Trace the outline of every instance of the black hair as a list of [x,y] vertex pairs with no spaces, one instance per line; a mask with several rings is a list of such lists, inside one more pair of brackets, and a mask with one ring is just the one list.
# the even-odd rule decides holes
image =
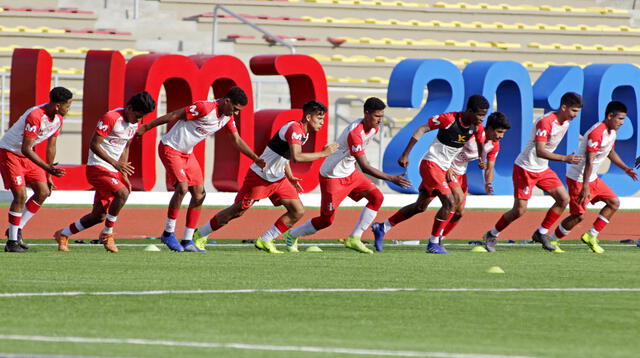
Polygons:
[[156,106],[156,102],[148,92],[144,91],[132,96],[126,104],[131,107],[133,111],[138,112],[145,114],[151,113],[155,110]]
[[608,103],[608,104],[605,111],[605,116],[608,116],[609,114],[628,113],[627,108],[625,104],[619,101],[612,101]]
[[582,98],[578,93],[572,92],[566,92],[561,98],[561,105],[565,105],[569,108],[576,107],[582,108],[583,106],[583,102]]
[[248,101],[247,95],[246,95],[245,91],[240,88],[241,87],[233,86],[227,93],[224,97],[229,98],[234,105],[239,105],[243,106],[247,105]]
[[484,96],[476,94],[469,97],[466,109],[476,113],[484,109],[488,110],[489,108],[489,102]]
[[380,110],[385,110],[386,106],[382,100],[376,97],[370,97],[365,101],[364,106],[364,111],[370,113]]
[[66,88],[62,87],[55,87],[50,91],[49,96],[50,102],[55,103],[65,103],[72,99],[73,95],[71,91]]
[[323,104],[319,102],[314,100],[310,100],[303,105],[303,115],[312,114],[326,113],[327,111],[327,107]]
[[509,121],[507,116],[503,113],[501,112],[494,112],[489,115],[487,120],[486,127],[490,127],[494,129],[505,129],[507,130],[511,128],[511,125]]

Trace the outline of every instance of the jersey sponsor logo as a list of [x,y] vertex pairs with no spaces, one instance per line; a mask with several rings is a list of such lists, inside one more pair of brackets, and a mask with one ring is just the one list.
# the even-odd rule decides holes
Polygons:
[[302,140],[303,136],[303,134],[297,133],[292,133],[291,135],[292,139],[298,140]]
[[588,139],[587,146],[593,148],[597,148],[599,143],[598,141],[593,141],[590,139]]
[[206,136],[210,133],[203,127],[197,126],[195,129],[196,132],[201,135]]
[[351,149],[353,153],[354,152],[359,152],[363,150],[362,145],[358,144],[359,145],[352,145]]
[[102,121],[99,121],[97,125],[98,130],[105,131],[106,131],[110,128],[109,127],[106,123],[105,125]]
[[194,117],[199,115],[199,113],[200,112],[196,111],[196,105],[192,105],[189,107],[189,111]]
[[548,134],[547,130],[545,130],[537,129],[536,132],[536,136],[542,137],[546,137]]
[[460,142],[466,142],[467,140],[467,136],[459,134],[458,133],[458,137],[457,141]]
[[37,129],[38,128],[34,125],[31,125],[27,123],[25,126],[25,131],[29,132],[36,133]]

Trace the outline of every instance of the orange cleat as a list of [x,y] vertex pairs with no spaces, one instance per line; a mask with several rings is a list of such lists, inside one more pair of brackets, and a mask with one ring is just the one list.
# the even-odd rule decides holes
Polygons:
[[115,243],[114,236],[113,234],[107,234],[101,233],[98,241],[103,243],[104,247],[107,251],[115,253],[119,251]]
[[62,230],[59,230],[55,232],[53,236],[54,240],[58,243],[58,251],[68,252],[69,251],[68,244],[68,236],[62,235]]

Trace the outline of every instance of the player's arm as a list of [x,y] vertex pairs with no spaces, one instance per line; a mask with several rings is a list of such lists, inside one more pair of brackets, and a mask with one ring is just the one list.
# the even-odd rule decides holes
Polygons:
[[583,169],[582,181],[583,185],[578,197],[578,203],[581,205],[585,205],[589,201],[590,197],[589,179],[591,176],[593,168],[593,160],[598,152],[594,152],[587,150],[586,152],[584,170]]
[[417,142],[421,139],[423,135],[431,130],[429,123],[427,123],[418,127],[414,132],[398,161],[399,165],[404,168],[407,168],[408,164],[408,160],[409,154]]
[[24,136],[21,151],[22,154],[47,172],[48,174],[60,177],[65,174],[65,170],[57,167],[57,163],[54,163],[56,152],[56,145],[57,137],[51,137],[49,138],[46,150],[46,161],[42,160],[35,152],[32,147],[35,145],[35,138]]
[[488,160],[486,164],[486,168],[484,173],[485,187],[485,192],[488,194],[493,194],[494,190],[492,184],[494,177],[494,175],[495,161],[490,161]]
[[401,187],[408,188],[412,185],[410,181],[404,177],[405,173],[398,175],[392,175],[385,173],[370,165],[366,157],[363,153],[362,155],[355,156],[356,161],[360,167],[363,173],[370,175],[376,178],[391,182]]
[[475,138],[477,146],[478,156],[478,167],[481,169],[485,169],[487,168],[487,164],[484,160],[485,156],[484,149],[484,142],[485,136],[483,133],[484,129],[482,129],[476,133]]
[[582,158],[581,156],[572,154],[566,155],[557,154],[549,151],[545,148],[546,141],[541,141],[535,140],[536,155],[541,158],[550,160],[555,161],[565,162],[571,164],[575,164],[579,163]]
[[620,157],[614,149],[612,149],[609,154],[608,157],[611,161],[614,164],[620,168],[629,176],[634,180],[637,181],[638,179],[638,175],[633,168],[628,167]]
[[[120,160],[116,160],[112,158],[102,149],[101,145],[105,138],[94,131],[91,141],[90,145],[90,149],[99,157],[111,165],[117,170],[125,175],[130,175],[134,173],[134,168],[129,162]],[[129,144],[131,142],[127,143],[127,149]],[[128,150],[127,152],[127,159],[128,157]]]
[[[130,147],[132,140],[130,139],[124,149],[119,159],[119,162],[124,163],[129,163],[128,160],[129,153],[130,151]],[[132,187],[128,177],[130,175],[123,173],[123,181],[129,190],[130,192],[132,189]]]
[[321,151],[317,152],[307,153],[302,152],[301,145],[297,143],[289,143],[290,150],[291,154],[291,159],[296,162],[310,162],[319,159],[327,157],[334,153],[338,148],[338,144],[333,143],[331,144],[326,144]]
[[226,131],[232,137],[235,148],[248,157],[254,162],[259,166],[257,167],[264,168],[266,165],[266,161],[258,156],[248,145],[240,136],[237,131],[232,132],[230,131]]
[[290,162],[289,164],[288,160],[285,166],[285,175],[287,178],[294,186],[299,193],[303,192],[303,189],[300,183],[302,179],[295,177],[290,166]]
[[170,112],[151,121],[150,122],[141,124],[138,129],[137,134],[139,136],[143,135],[147,131],[161,125],[178,121],[179,120],[186,120],[186,113],[184,108],[181,108],[174,111]]

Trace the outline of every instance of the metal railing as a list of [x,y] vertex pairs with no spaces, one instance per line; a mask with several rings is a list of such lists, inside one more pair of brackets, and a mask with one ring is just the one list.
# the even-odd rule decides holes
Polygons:
[[266,38],[278,43],[286,47],[290,50],[292,54],[295,54],[296,52],[295,48],[290,44],[284,41],[278,37],[273,35],[269,32],[258,25],[250,21],[238,14],[224,6],[219,4],[214,6],[213,13],[212,41],[212,54],[216,54],[217,37],[218,15],[218,11],[221,10],[225,12],[239,20],[245,24],[260,32],[266,36]]

